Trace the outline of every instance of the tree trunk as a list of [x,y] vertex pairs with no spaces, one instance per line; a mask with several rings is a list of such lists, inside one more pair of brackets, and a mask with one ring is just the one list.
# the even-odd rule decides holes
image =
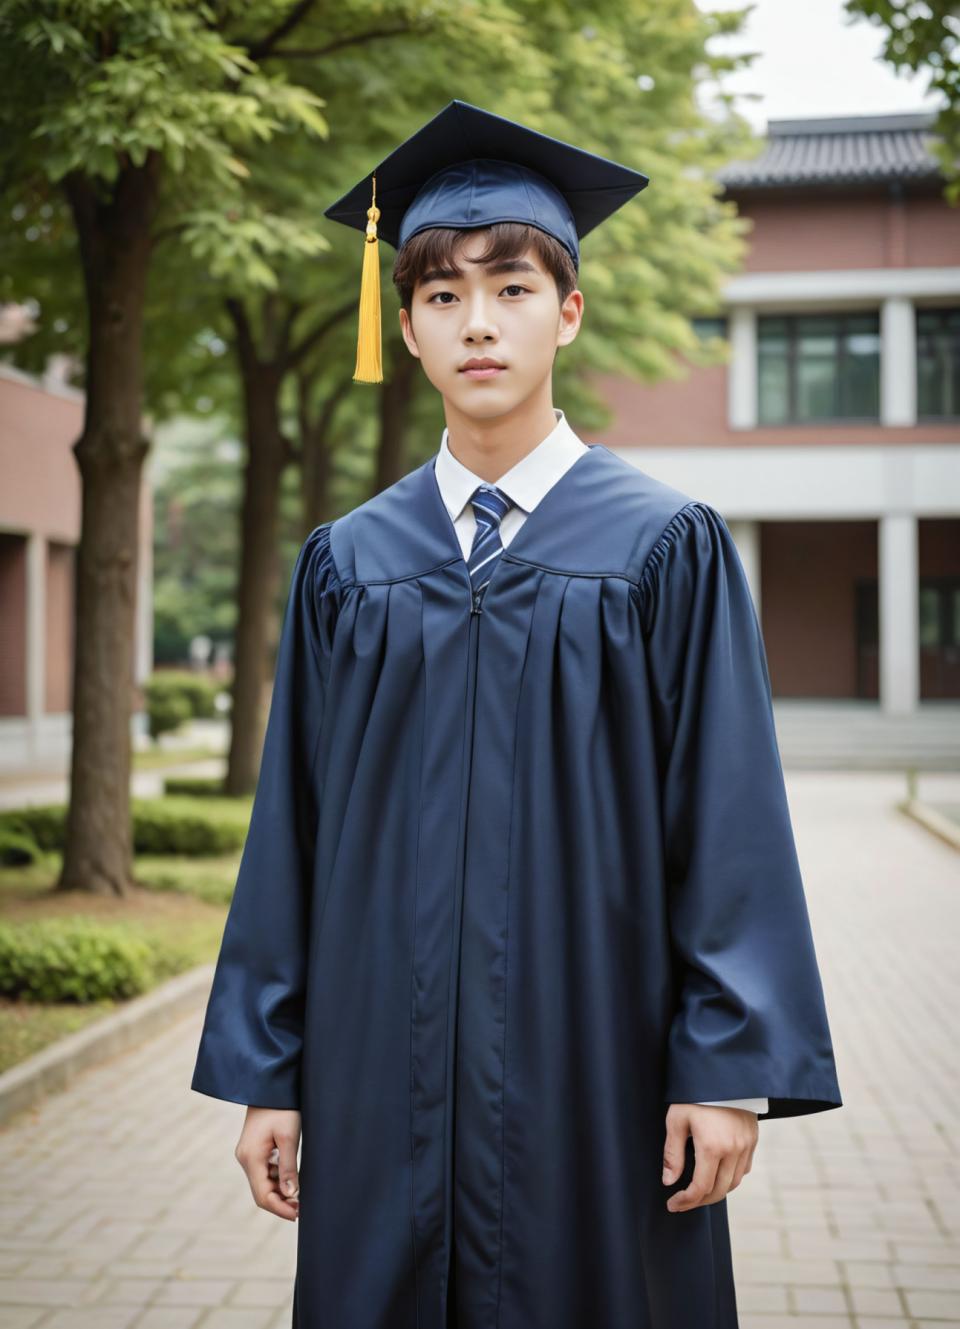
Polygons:
[[144,301],[160,163],[152,157],[143,167],[124,170],[105,200],[85,178],[69,178],[65,186],[77,229],[85,282],[89,321],[84,425],[74,450],[82,481],[81,535],[77,552],[71,772],[64,856],[57,889],[126,895],[132,882],[132,841],[130,817],[130,720],[132,704],[141,475],[149,444],[142,434],[142,334]]
[[251,346],[242,337],[238,346],[243,383],[246,426],[247,456],[241,518],[241,545],[237,600],[238,608],[232,692],[232,728],[225,791],[234,796],[255,789],[262,745],[264,715],[261,706],[266,678],[266,650],[277,583],[277,546],[280,482],[289,451],[280,426],[279,395],[283,372],[275,363],[266,364],[256,359]]
[[347,376],[324,394],[320,411],[315,418],[311,411],[311,399],[314,394],[314,380],[308,373],[303,372],[297,375],[297,393],[300,461],[301,465],[303,502],[302,535],[303,540],[319,524],[329,519],[330,501],[330,486],[333,468],[333,454],[330,442],[333,421],[339,404],[350,391],[351,378]]
[[378,493],[401,478],[405,474],[403,444],[406,432],[409,410],[413,395],[416,376],[419,371],[419,361],[405,352],[394,360],[389,378],[383,384],[380,400],[380,442],[377,458],[377,468],[373,492]]

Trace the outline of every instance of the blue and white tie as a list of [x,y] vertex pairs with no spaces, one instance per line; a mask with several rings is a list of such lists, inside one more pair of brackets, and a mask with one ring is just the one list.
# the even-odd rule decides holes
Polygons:
[[500,522],[513,503],[503,492],[493,485],[484,485],[477,488],[470,500],[476,516],[476,530],[467,562],[475,603],[488,582],[503,550],[500,532]]

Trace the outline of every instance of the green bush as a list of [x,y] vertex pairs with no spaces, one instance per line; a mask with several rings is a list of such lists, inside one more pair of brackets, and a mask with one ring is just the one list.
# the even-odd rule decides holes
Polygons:
[[167,777],[163,783],[164,793],[169,796],[185,796],[194,798],[215,797],[224,797],[222,777],[180,777]]
[[146,704],[150,737],[155,741],[163,734],[177,731],[191,716],[190,706],[187,698],[173,691],[158,691],[147,688]]
[[23,807],[0,812],[0,834],[6,833],[29,837],[40,850],[47,852],[62,850],[65,837],[66,805],[61,804]]
[[0,924],[0,995],[31,1002],[87,1002],[130,997],[149,989],[154,979],[154,962],[150,946],[145,941],[114,925],[96,924],[89,920],[56,918],[15,925]]
[[149,800],[132,800],[135,852],[139,854],[172,854],[192,856],[220,855],[242,847],[246,836],[249,819],[249,807],[239,800],[206,801],[196,805],[192,799],[165,798]]
[[37,862],[41,855],[41,851],[33,837],[28,833],[7,827],[0,827],[0,866],[21,866]]
[[[224,854],[242,847],[246,836],[250,812],[249,799],[214,799],[208,796],[202,801],[190,797],[131,800],[134,853],[203,856]],[[65,834],[66,809],[62,804],[9,810],[0,813],[0,831],[8,831],[32,838],[40,850],[63,852]]]
[[215,699],[220,689],[219,685],[206,677],[188,672],[168,670],[154,673],[146,682],[143,689],[148,718],[148,726],[151,737],[155,740],[163,733],[173,731],[191,717],[210,718],[216,715]]

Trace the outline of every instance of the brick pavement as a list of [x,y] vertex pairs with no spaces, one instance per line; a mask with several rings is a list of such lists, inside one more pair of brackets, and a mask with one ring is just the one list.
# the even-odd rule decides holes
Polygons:
[[[763,1123],[752,1171],[729,1199],[742,1329],[960,1329],[960,1200],[953,1188],[958,1173],[958,1057],[950,1030],[960,1004],[955,949],[960,912],[960,855],[891,808],[903,782],[888,775],[793,772],[788,783],[845,1102],[837,1111]],[[83,1074],[72,1088],[0,1130],[0,1166],[4,1180],[0,1219],[0,1326],[4,1329],[290,1329],[296,1227],[255,1208],[233,1152],[244,1109],[194,1094],[188,1086],[201,1021],[190,1017],[141,1049]],[[919,793],[943,801],[960,796],[960,776],[923,776]]]

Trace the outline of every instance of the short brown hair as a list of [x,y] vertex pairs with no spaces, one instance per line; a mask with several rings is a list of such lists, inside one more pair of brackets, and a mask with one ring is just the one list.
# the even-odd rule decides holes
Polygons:
[[457,268],[456,254],[465,236],[478,229],[489,233],[489,242],[482,253],[469,261],[484,264],[520,256],[532,246],[541,263],[554,279],[561,306],[570,293],[577,288],[578,274],[570,254],[561,243],[538,227],[523,223],[504,221],[477,228],[445,227],[430,227],[414,235],[401,248],[394,263],[393,282],[400,296],[402,306],[409,312],[415,287],[422,274],[437,268]]

